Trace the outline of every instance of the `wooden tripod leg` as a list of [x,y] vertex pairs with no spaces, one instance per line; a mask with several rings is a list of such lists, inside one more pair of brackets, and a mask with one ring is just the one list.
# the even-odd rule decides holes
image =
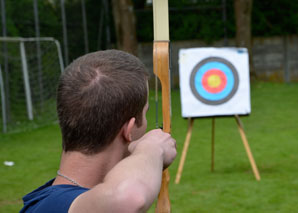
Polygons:
[[178,169],[176,176],[175,182],[177,185],[180,181],[182,173],[185,160],[186,156],[190,141],[191,137],[193,124],[194,120],[193,118],[188,118],[188,129],[185,142],[184,143],[183,151],[181,157]]
[[213,117],[212,120],[212,134],[211,149],[211,172],[215,171],[214,170],[214,160],[215,146],[214,147],[215,139],[215,117]]
[[251,165],[253,172],[257,181],[260,181],[261,178],[260,177],[258,169],[255,162],[246,137],[242,124],[238,115],[235,115],[235,117],[238,128],[239,131],[245,148]]

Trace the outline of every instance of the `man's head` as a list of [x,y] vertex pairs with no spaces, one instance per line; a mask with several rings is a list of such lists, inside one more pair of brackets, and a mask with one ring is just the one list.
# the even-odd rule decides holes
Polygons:
[[79,151],[86,154],[94,154],[99,152],[106,148],[115,138],[124,124],[135,116],[137,126],[142,126],[143,112],[144,107],[147,102],[148,91],[147,84],[149,75],[143,63],[137,58],[127,53],[116,50],[108,50],[106,51],[100,51],[88,54],[77,59],[68,66],[62,75],[58,86],[57,103],[57,108],[60,126],[62,133],[64,151]]

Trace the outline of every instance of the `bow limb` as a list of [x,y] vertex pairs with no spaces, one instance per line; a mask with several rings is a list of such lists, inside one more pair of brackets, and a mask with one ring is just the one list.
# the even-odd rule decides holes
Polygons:
[[[169,64],[169,57],[168,53],[169,49],[169,42],[163,41],[159,42],[154,42],[154,54],[153,58],[154,68],[154,72],[160,80],[162,89],[162,101],[163,123],[163,131],[170,133],[171,127],[171,118],[170,114],[171,110],[170,99]],[[167,168],[163,172],[161,188],[160,191],[155,212],[158,213],[167,213],[171,212],[168,188],[170,178],[169,173]]]
[[153,59],[154,67],[153,65],[155,75],[157,75],[160,81],[162,90],[162,102],[163,124],[163,131],[169,133],[170,133],[171,129],[171,107],[170,98],[171,94],[170,87],[170,83],[169,62],[169,41],[154,41]]
[[[159,78],[161,84],[162,90],[162,101],[163,123],[163,131],[170,133],[171,129],[171,119],[170,86],[169,58],[169,35],[168,12],[168,0],[153,0],[153,4],[154,28],[154,36],[153,59],[153,67],[155,75]],[[170,177],[168,169],[163,171],[161,187],[155,211],[157,213],[167,213],[171,212],[170,200],[169,197],[168,186]]]

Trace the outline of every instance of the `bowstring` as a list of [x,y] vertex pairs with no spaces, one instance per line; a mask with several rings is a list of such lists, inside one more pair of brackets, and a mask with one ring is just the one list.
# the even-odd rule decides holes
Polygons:
[[158,78],[156,74],[155,77],[155,122],[156,128],[159,128],[158,113],[159,106],[158,99]]

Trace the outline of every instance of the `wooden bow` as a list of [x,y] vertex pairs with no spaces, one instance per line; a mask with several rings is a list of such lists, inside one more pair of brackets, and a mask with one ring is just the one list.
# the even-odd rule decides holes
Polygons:
[[[155,74],[159,79],[161,84],[162,90],[162,101],[163,123],[163,131],[169,133],[170,133],[171,129],[171,115],[170,90],[171,92],[170,85],[169,56],[169,33],[168,10],[168,0],[153,0],[153,7],[154,29],[154,36],[153,59],[153,69]],[[169,180],[170,178],[168,169],[165,169],[163,172],[161,189],[158,198],[157,205],[155,211],[157,213],[167,213],[171,212],[168,188]]]

